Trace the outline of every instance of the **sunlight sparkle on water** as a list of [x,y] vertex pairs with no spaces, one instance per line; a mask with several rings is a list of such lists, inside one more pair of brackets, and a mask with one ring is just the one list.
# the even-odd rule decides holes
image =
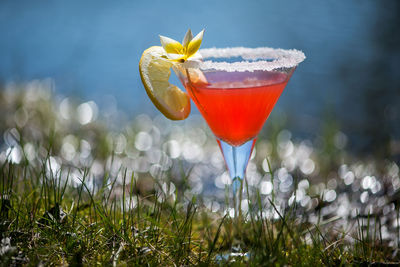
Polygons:
[[368,191],[363,191],[365,192],[361,193],[360,198],[361,203],[365,203],[369,200],[369,196]]
[[91,101],[80,104],[77,108],[77,115],[79,123],[83,125],[87,124],[97,119],[98,109],[96,103],[92,101]]
[[270,169],[269,167],[267,159],[264,159],[262,163],[262,169],[265,170],[263,171],[268,173],[272,171]]
[[146,132],[142,132],[144,131],[137,133],[135,140],[135,146],[138,150],[142,151],[146,151],[149,150],[152,146],[152,137]]
[[177,158],[180,156],[181,152],[180,144],[175,140],[170,140],[166,142],[165,142],[163,146],[163,150],[167,152],[169,156],[173,159]]
[[310,175],[315,170],[315,166],[314,161],[310,159],[307,159],[301,164],[300,169],[305,175]]
[[203,157],[203,149],[196,143],[194,143],[190,141],[187,141],[183,143],[182,148],[182,152],[183,156],[187,161],[192,162],[198,162],[202,161]]
[[260,188],[260,193],[266,195],[268,195],[272,193],[273,187],[272,183],[269,181],[263,181],[262,183],[261,181]]
[[298,188],[306,190],[307,189],[308,189],[310,185],[309,186],[309,181],[306,179],[301,180],[298,184]]
[[344,174],[343,180],[344,178],[344,183],[347,185],[351,185],[354,181],[355,177],[353,172],[352,171],[346,172],[346,174]]
[[12,163],[19,164],[21,162],[22,158],[22,152],[21,148],[17,145],[16,146],[10,147],[7,149],[5,154],[7,155]]
[[24,151],[26,156],[28,160],[32,162],[36,157],[36,150],[33,144],[32,144],[28,142],[24,146]]
[[70,102],[69,98],[64,98],[61,102],[59,106],[59,110],[60,114],[63,119],[68,120],[71,118],[72,108],[70,104]]
[[229,175],[229,173],[225,171],[225,172],[215,178],[215,186],[221,189],[224,189],[226,185],[231,185],[232,181],[232,180]]
[[324,196],[324,201],[331,202],[335,200],[337,195],[336,196],[336,191],[331,189],[332,190],[326,190],[324,193],[323,198]]

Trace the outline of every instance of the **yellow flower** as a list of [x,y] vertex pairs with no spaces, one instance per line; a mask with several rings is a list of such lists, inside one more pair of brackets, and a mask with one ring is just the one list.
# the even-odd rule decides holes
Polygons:
[[173,61],[184,62],[190,58],[194,60],[201,58],[201,55],[197,52],[200,47],[203,37],[204,29],[198,34],[194,38],[190,29],[189,29],[186,34],[183,40],[182,44],[177,41],[167,37],[160,35],[160,41],[166,53],[168,58]]

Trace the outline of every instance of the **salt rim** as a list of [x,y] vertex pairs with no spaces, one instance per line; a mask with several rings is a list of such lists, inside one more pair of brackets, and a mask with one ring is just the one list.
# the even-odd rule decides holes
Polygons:
[[[297,66],[300,63],[306,58],[303,52],[295,49],[277,49],[266,47],[253,48],[237,47],[230,48],[216,48],[200,49],[199,52],[202,55],[203,59],[212,58],[222,58],[241,57],[246,61],[231,62],[217,62],[210,60],[205,61],[189,60],[182,64],[189,68],[199,68],[203,70],[211,70],[209,69],[231,72],[240,71],[238,72],[247,71],[252,72],[258,70],[270,71],[275,69],[284,68],[289,68]],[[272,59],[272,61],[263,60],[257,61],[247,61],[250,60],[255,60],[257,59]]]

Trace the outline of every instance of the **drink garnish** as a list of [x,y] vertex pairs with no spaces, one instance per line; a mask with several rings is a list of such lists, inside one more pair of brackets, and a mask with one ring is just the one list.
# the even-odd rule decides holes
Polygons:
[[163,47],[167,54],[168,58],[174,61],[180,62],[182,63],[186,61],[190,58],[192,60],[196,60],[201,58],[201,55],[197,52],[200,47],[203,37],[204,33],[204,29],[194,37],[193,36],[190,28],[185,35],[184,40],[183,38],[182,44],[175,40],[164,36],[160,35],[160,41]]
[[191,60],[198,60],[202,56],[197,52],[200,47],[203,38],[204,30],[203,30],[193,38],[190,28],[184,38],[182,44],[170,38],[163,36],[159,36],[162,46],[152,46],[144,51],[139,63],[139,70],[142,82],[150,99],[157,108],[168,118],[172,120],[182,120],[187,118],[190,112],[190,99],[188,94],[169,82],[169,78],[171,74],[171,67],[178,62],[181,63]]

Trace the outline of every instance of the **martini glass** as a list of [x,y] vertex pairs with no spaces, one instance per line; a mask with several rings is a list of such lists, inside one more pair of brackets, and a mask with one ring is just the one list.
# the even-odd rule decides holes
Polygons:
[[[204,61],[190,61],[175,64],[174,69],[180,80],[215,136],[223,156],[232,181],[233,203],[237,225],[241,224],[242,215],[240,207],[245,171],[258,135],[298,64],[304,60],[305,56],[301,51],[266,48],[247,48],[240,47],[219,49],[215,48],[199,50]],[[233,250],[231,255],[243,254]],[[240,228],[236,228],[236,234],[240,236]]]

